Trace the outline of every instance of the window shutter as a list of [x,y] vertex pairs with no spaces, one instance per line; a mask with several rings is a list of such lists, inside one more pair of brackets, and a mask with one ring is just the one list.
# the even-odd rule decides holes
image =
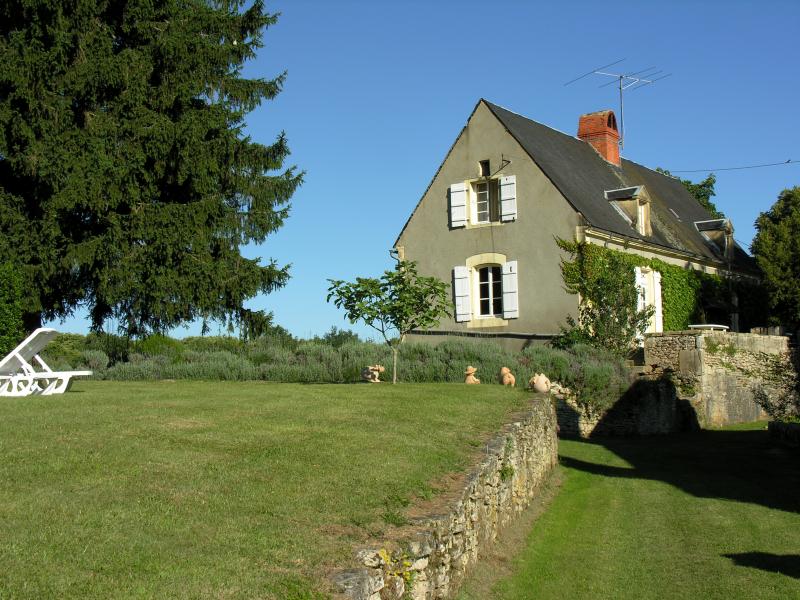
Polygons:
[[453,267],[453,286],[455,306],[455,320],[458,322],[470,321],[472,317],[472,311],[470,293],[469,268],[465,266],[461,265]]
[[500,178],[500,187],[501,221],[507,222],[516,220],[517,216],[516,185],[516,176],[513,175]]
[[518,293],[518,272],[517,261],[510,261],[503,264],[502,271],[503,314],[503,319],[519,318]]
[[463,182],[452,184],[449,189],[450,228],[465,227],[467,216],[466,212],[467,206],[467,184]]
[[661,281],[661,273],[657,271],[653,271],[654,287],[654,297],[655,313],[654,317],[655,323],[655,333],[663,332],[663,309],[662,304]]

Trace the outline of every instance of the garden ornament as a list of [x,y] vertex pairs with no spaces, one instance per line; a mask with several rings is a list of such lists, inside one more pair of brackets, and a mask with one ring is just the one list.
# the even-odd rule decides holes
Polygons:
[[377,364],[376,365],[368,366],[361,370],[361,374],[362,380],[371,383],[380,383],[381,381],[379,378],[380,374],[385,371],[385,367],[381,365]]
[[544,373],[536,373],[529,381],[529,387],[535,391],[541,393],[547,393],[550,391],[551,383]]
[[470,365],[467,368],[465,372],[465,384],[480,384],[480,380],[475,377],[474,374],[478,370]]
[[508,367],[502,367],[500,371],[500,383],[505,386],[515,387],[515,378]]

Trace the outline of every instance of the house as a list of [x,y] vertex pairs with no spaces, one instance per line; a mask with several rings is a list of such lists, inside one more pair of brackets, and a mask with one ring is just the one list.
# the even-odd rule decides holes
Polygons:
[[[565,292],[560,267],[561,252],[555,238],[585,242],[664,261],[668,264],[729,277],[753,277],[753,260],[735,243],[729,219],[713,219],[678,180],[619,156],[619,134],[614,113],[608,110],[580,116],[576,138],[481,99],[394,244],[400,257],[418,262],[420,272],[453,283],[453,318],[443,320],[436,329],[415,335],[488,337],[516,349],[536,340],[547,340],[558,334],[568,315],[577,316],[578,298]],[[639,266],[632,275],[641,291],[641,303],[656,306],[648,331],[658,332],[664,328],[660,272]]]

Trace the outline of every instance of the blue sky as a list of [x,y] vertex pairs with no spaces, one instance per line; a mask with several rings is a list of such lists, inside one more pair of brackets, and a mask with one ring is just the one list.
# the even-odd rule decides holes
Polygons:
[[[276,322],[302,338],[323,333],[336,324],[368,335],[368,328],[348,325],[341,312],[325,301],[328,278],[348,279],[378,275],[393,264],[387,252],[480,97],[574,136],[579,114],[607,108],[619,110],[615,86],[598,87],[607,81],[595,75],[565,87],[564,83],[593,68],[626,58],[613,68],[631,73],[654,65],[673,76],[625,96],[625,157],[645,165],[673,170],[714,169],[800,159],[799,60],[800,1],[635,2],[411,1],[402,2],[285,0],[268,3],[269,11],[282,13],[278,23],[264,34],[264,46],[245,70],[246,76],[271,78],[286,69],[289,73],[283,93],[248,116],[248,135],[268,145],[281,130],[286,131],[293,152],[289,162],[306,171],[305,183],[293,197],[291,217],[263,246],[244,248],[244,254],[292,264],[292,279],[283,290],[253,299],[248,306],[274,312]],[[718,171],[716,205],[733,220],[737,241],[749,248],[758,214],[768,209],[782,189],[800,184],[799,164],[737,171]],[[60,326],[64,331],[86,332],[87,322],[78,314]],[[174,331],[179,336],[198,334],[199,325]],[[707,173],[677,173],[693,180],[703,179]]]

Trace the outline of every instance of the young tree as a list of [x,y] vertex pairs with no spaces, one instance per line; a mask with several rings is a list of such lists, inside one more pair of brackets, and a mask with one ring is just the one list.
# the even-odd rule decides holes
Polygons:
[[357,278],[354,283],[338,280],[330,280],[327,299],[346,311],[346,318],[352,323],[360,320],[380,333],[393,354],[393,385],[397,380],[397,360],[399,348],[409,332],[415,329],[426,329],[436,326],[442,317],[450,314],[448,310],[447,284],[434,277],[418,276],[416,262],[402,260],[393,255],[397,262],[394,270],[388,270],[379,278]]
[[654,306],[638,309],[639,292],[635,283],[634,271],[629,262],[612,252],[594,252],[587,256],[585,244],[556,239],[558,246],[570,254],[573,260],[561,260],[562,275],[567,293],[580,295],[579,314],[577,322],[572,316],[567,316],[567,327],[562,327],[562,334],[555,340],[556,345],[567,346],[577,343],[585,343],[604,348],[618,356],[624,356],[633,348],[636,338],[644,333],[654,313]]
[[772,313],[784,324],[796,330],[800,325],[800,186],[782,191],[769,211],[761,213],[755,223],[757,232],[750,247],[763,274]]
[[0,256],[8,257],[25,277],[26,328],[31,329],[44,319],[63,318],[79,306],[88,307],[94,330],[113,316],[128,335],[161,331],[197,317],[244,325],[253,314],[242,309],[247,298],[282,287],[288,279],[288,267],[243,258],[240,245],[263,242],[286,219],[289,199],[303,177],[283,164],[290,151],[283,133],[268,147],[251,141],[243,132],[245,114],[280,92],[286,73],[270,79],[242,77],[242,66],[261,46],[263,31],[277,20],[265,11],[263,0],[188,0],[181,2],[134,0],[8,0],[0,4],[0,200]]

